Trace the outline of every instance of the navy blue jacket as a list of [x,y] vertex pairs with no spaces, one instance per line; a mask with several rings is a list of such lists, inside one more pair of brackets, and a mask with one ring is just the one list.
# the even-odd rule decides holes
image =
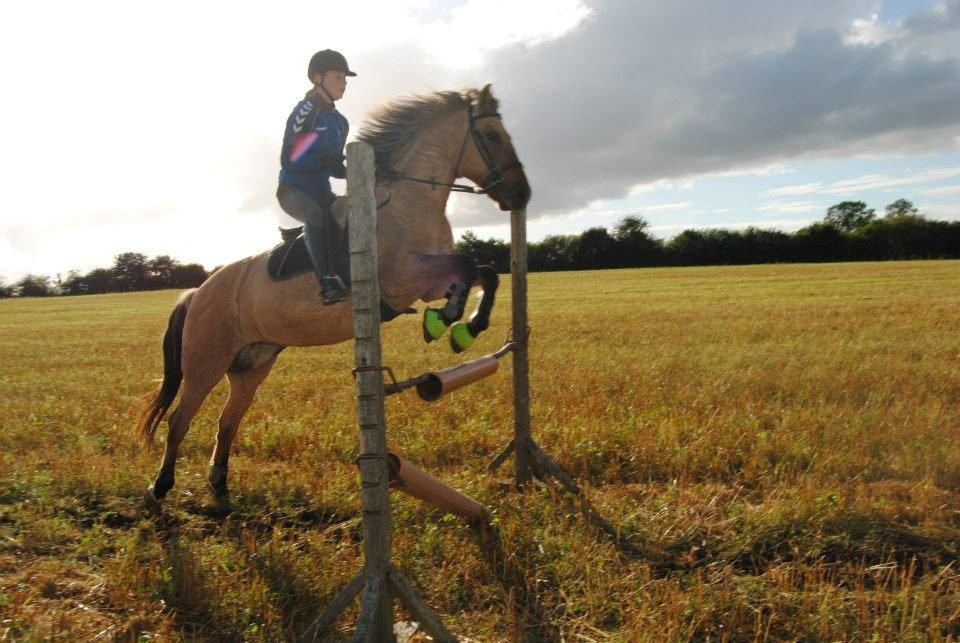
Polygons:
[[342,156],[349,128],[346,118],[335,109],[318,100],[313,101],[308,97],[299,102],[288,117],[283,139],[279,180],[299,187],[316,199],[325,194],[332,194],[329,180],[331,176],[344,179],[345,173]]

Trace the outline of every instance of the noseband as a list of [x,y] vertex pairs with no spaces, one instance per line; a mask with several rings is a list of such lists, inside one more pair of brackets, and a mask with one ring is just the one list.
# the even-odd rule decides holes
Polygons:
[[524,167],[519,160],[501,168],[497,167],[476,122],[485,118],[494,118],[501,119],[501,115],[496,112],[486,112],[473,116],[471,106],[467,107],[469,117],[468,132],[465,136],[455,168],[457,172],[465,150],[468,136],[472,136],[478,151],[487,167],[488,175],[479,187],[475,187],[461,184],[438,182],[432,176],[429,180],[412,177],[387,169],[382,172],[383,176],[390,179],[398,179],[428,184],[434,189],[439,186],[451,188],[451,191],[478,194],[486,194],[489,190],[503,181],[504,175],[509,170]]

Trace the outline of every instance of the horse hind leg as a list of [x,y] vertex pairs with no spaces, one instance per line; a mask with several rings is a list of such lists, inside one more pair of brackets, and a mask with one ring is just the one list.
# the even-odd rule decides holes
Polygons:
[[473,261],[463,255],[444,255],[425,258],[429,266],[426,278],[431,285],[436,283],[449,284],[443,297],[447,300],[443,308],[427,308],[424,312],[422,327],[424,340],[428,343],[439,339],[450,326],[462,318],[471,287],[477,278],[477,269]]
[[282,347],[274,345],[258,344],[243,349],[237,356],[227,373],[230,386],[230,393],[226,404],[220,416],[216,442],[210,461],[210,469],[208,481],[218,509],[225,511],[230,509],[227,479],[230,448],[244,416],[251,406],[257,389],[269,373]]
[[147,506],[156,510],[175,482],[174,471],[179,447],[202,403],[219,379],[209,378],[205,380],[188,379],[184,380],[180,403],[168,419],[169,430],[163,459],[160,469],[153,483],[147,489],[145,499]]

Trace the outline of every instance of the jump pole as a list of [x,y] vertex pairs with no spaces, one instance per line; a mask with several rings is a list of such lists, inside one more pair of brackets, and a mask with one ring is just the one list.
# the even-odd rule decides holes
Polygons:
[[382,354],[380,336],[380,299],[377,258],[377,211],[374,187],[375,170],[373,149],[369,144],[355,140],[346,146],[349,205],[349,237],[355,348],[355,368],[360,446],[359,460],[365,560],[363,570],[347,584],[301,637],[299,641],[316,641],[362,590],[361,606],[353,641],[377,643],[395,641],[393,630],[393,596],[397,596],[435,641],[455,642],[456,638],[444,627],[438,616],[403,575],[391,565],[391,524],[389,498],[389,463],[387,450]]

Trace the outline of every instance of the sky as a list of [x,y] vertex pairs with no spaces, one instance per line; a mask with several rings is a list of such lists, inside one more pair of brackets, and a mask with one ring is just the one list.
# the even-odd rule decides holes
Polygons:
[[[614,225],[625,216],[641,216],[664,238],[690,227],[761,227],[793,231],[823,217],[826,208],[842,200],[862,200],[878,210],[900,197],[911,200],[930,218],[960,220],[960,0],[809,0],[791,3],[765,0],[471,0],[326,3],[90,2],[5,3],[0,10],[0,65],[5,95],[0,111],[0,277],[10,282],[28,272],[51,275],[111,265],[114,255],[131,250],[213,267],[264,251],[277,241],[276,226],[293,224],[275,202],[280,143],[287,115],[308,87],[304,68],[314,50],[340,49],[357,72],[339,106],[355,132],[369,110],[393,96],[491,83],[534,192],[528,210],[530,240]],[[482,196],[453,195],[447,209],[456,237],[470,229],[482,237],[508,238],[507,216]]]

